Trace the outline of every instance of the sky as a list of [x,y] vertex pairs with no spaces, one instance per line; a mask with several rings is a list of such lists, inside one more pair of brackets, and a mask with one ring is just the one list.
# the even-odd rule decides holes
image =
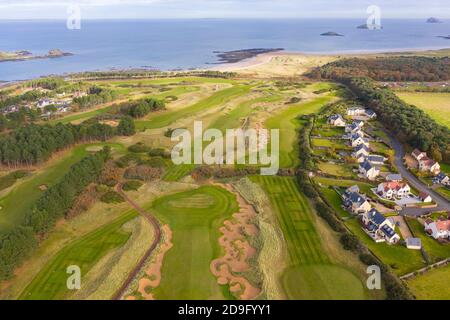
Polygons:
[[366,10],[371,5],[377,5],[381,10],[381,18],[427,18],[433,16],[443,19],[450,19],[450,0],[444,0],[291,0],[0,0],[0,20],[11,19],[67,19],[69,5],[78,5],[82,19],[133,19],[182,18],[353,18],[364,19],[368,17]]

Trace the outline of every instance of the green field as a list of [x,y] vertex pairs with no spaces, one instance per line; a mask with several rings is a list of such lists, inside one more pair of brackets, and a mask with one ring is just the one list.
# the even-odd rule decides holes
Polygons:
[[366,296],[363,284],[353,272],[346,268],[333,263],[325,250],[316,228],[315,216],[308,201],[298,190],[294,179],[285,177],[255,176],[251,179],[262,186],[269,198],[285,238],[289,257],[289,267],[282,272],[281,283],[289,299],[364,299]]
[[319,170],[320,170],[324,173],[329,174],[335,176],[346,178],[351,178],[355,176],[355,172],[353,174],[352,167],[346,164],[338,164],[326,162],[319,162],[317,166]]
[[371,188],[375,187],[370,184],[358,181],[341,179],[337,179],[321,177],[315,177],[314,180],[317,183],[328,186],[344,187],[346,188],[354,185],[358,185],[361,191],[362,192],[368,194],[371,192]]
[[422,275],[419,275],[414,278],[406,281],[407,285],[417,299],[422,300],[450,300],[450,289],[449,285],[450,281],[450,265],[436,269],[429,271]]
[[122,145],[114,144],[91,144],[89,145],[81,145],[74,148],[74,149],[57,160],[51,165],[39,170],[31,176],[26,178],[19,184],[10,191],[7,195],[0,199],[0,231],[6,230],[10,227],[14,226],[21,222],[23,217],[43,192],[38,188],[42,185],[50,186],[58,182],[65,173],[69,170],[71,166],[79,161],[88,154],[87,146],[99,146],[108,145],[116,149],[120,149]]
[[251,86],[247,85],[235,85],[233,87],[221,90],[217,92],[205,99],[199,102],[179,110],[170,111],[164,112],[164,111],[155,115],[151,115],[149,119],[136,121],[136,128],[140,130],[152,129],[165,127],[178,120],[184,118],[191,116],[199,112],[207,110],[225,103],[230,100],[246,94],[250,91]]
[[414,105],[423,110],[432,118],[437,122],[442,125],[446,126],[450,129],[450,93],[437,93],[415,92],[395,92],[401,99],[410,104]]
[[298,158],[297,137],[297,131],[301,125],[302,121],[296,118],[302,115],[315,113],[317,112],[328,103],[332,101],[333,95],[324,96],[316,98],[312,101],[289,106],[284,109],[274,116],[268,119],[265,124],[265,127],[269,129],[280,129],[280,167],[284,168],[297,166],[299,162]]
[[81,271],[81,283],[83,283],[83,275],[87,274],[92,267],[106,254],[111,250],[119,247],[126,243],[130,235],[120,229],[125,223],[138,216],[138,213],[134,211],[129,211],[121,217],[113,222],[102,227],[84,236],[65,247],[53,258],[46,265],[26,288],[19,298],[30,300],[48,300],[63,299],[66,295],[70,294],[66,283],[68,278],[67,267],[74,265],[79,266]]
[[164,174],[163,179],[165,181],[171,182],[176,181],[177,181],[191,173],[194,168],[195,168],[195,164],[182,164],[180,165],[174,165],[170,166]]
[[166,253],[162,269],[161,285],[154,290],[155,298],[160,299],[221,299],[225,298],[222,290],[210,270],[210,262],[221,255],[222,249],[219,245],[218,240],[221,234],[219,229],[225,219],[229,218],[238,208],[235,196],[222,188],[213,186],[204,186],[194,190],[175,194],[163,197],[154,201],[150,210],[155,213],[159,220],[164,224],[168,224],[173,232],[173,247]]

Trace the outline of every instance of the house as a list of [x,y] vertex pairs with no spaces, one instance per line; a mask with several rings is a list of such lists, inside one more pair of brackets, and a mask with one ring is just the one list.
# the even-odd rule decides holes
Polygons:
[[347,110],[347,115],[350,116],[358,116],[365,115],[366,111],[366,109],[361,107],[353,107],[348,109]]
[[362,132],[361,130],[363,126],[364,122],[363,121],[359,122],[353,121],[355,122],[353,122],[345,127],[345,132],[348,133],[352,133],[350,134],[356,133],[360,131]]
[[355,125],[361,129],[362,129],[364,125],[364,121],[360,120],[354,120],[353,123]]
[[433,179],[433,183],[438,184],[449,186],[450,186],[450,180],[449,176],[444,173],[445,172],[441,172]]
[[428,194],[424,192],[420,192],[419,197],[420,200],[425,203],[431,203],[433,201],[432,197]]
[[369,180],[375,180],[376,177],[379,176],[380,172],[380,169],[377,167],[371,164],[367,160],[365,161],[359,165],[359,172],[364,175],[365,178]]
[[351,145],[353,148],[357,147],[361,145],[365,145],[367,148],[369,145],[369,141],[366,139],[362,137],[358,134],[352,134],[351,137]]
[[346,125],[346,123],[342,116],[339,114],[334,114],[328,118],[328,123],[334,126],[341,127],[345,127]]
[[378,155],[370,155],[367,157],[367,161],[368,161],[373,165],[383,165],[386,160],[386,158],[382,156]]
[[423,152],[417,149],[415,149],[411,154],[413,158],[414,158],[418,161],[419,161],[423,158],[426,158],[427,156],[426,152]]
[[356,158],[356,162],[359,163],[364,163],[362,162],[366,161],[366,156],[363,154],[359,154]]
[[426,233],[431,236],[435,239],[448,239],[450,235],[450,220],[439,220],[435,221],[431,219],[427,219],[424,224]]
[[392,182],[384,182],[379,184],[377,188],[377,194],[381,197],[388,200],[393,199],[402,199],[410,195],[410,190],[411,192],[410,186],[406,183],[400,182],[396,182],[390,181]]
[[342,196],[343,200],[343,204],[345,208],[354,214],[360,214],[368,212],[371,208],[370,204],[364,196],[359,193],[359,191],[350,191],[348,188],[347,190]]
[[12,105],[5,107],[1,110],[2,114],[8,114],[12,113],[17,112],[19,111],[19,107],[15,105]]
[[41,99],[37,102],[36,107],[40,109],[46,108],[45,107],[50,105],[54,103],[49,99]]
[[420,238],[416,238],[410,237],[406,239],[406,246],[408,249],[417,250],[421,250],[422,247],[421,240]]
[[402,176],[399,174],[388,174],[386,177],[386,181],[394,181],[399,182],[403,180]]
[[365,157],[369,155],[369,151],[368,147],[364,144],[362,144],[356,147],[355,148],[352,154],[352,157],[357,158],[361,155],[363,155]]
[[361,216],[361,221],[363,225],[363,229],[374,241],[379,242],[397,243],[400,239],[400,237],[395,231],[395,222],[391,219],[386,219],[379,211],[373,208],[371,210]]
[[418,161],[419,167],[419,171],[429,171],[434,174],[436,175],[440,173],[440,167],[439,163],[427,157],[423,157],[419,160]]
[[366,109],[365,113],[367,117],[371,119],[375,119],[377,116],[377,114],[371,109]]

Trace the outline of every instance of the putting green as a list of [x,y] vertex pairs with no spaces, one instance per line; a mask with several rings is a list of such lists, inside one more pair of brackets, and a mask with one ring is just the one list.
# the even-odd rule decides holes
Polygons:
[[194,190],[175,194],[163,197],[154,201],[150,209],[163,224],[168,224],[172,230],[173,236],[172,240],[173,246],[165,255],[162,270],[162,277],[160,285],[154,291],[156,299],[224,299],[223,291],[210,270],[210,264],[212,260],[220,256],[222,248],[219,246],[218,239],[220,235],[219,229],[224,220],[230,217],[238,208],[235,196],[222,188],[214,186],[204,186]]

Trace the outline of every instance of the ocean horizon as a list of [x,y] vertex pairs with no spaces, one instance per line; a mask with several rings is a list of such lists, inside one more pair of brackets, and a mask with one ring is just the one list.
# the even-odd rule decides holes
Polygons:
[[[75,72],[141,68],[169,70],[209,68],[218,62],[217,51],[226,51],[259,48],[282,48],[289,52],[300,52],[308,54],[325,54],[433,50],[450,48],[450,40],[439,37],[449,35],[448,20],[441,23],[428,23],[423,19],[382,19],[383,30],[366,30],[356,28],[366,21],[358,19],[192,19],[82,20],[80,30],[67,30],[66,20],[0,20],[0,51],[14,51],[25,50],[37,55],[44,55],[50,50],[56,48],[74,55],[57,58],[21,61],[0,62],[0,81],[16,81],[35,78],[48,75],[62,75]],[[329,31],[339,33],[343,37],[329,37],[320,35]]]

